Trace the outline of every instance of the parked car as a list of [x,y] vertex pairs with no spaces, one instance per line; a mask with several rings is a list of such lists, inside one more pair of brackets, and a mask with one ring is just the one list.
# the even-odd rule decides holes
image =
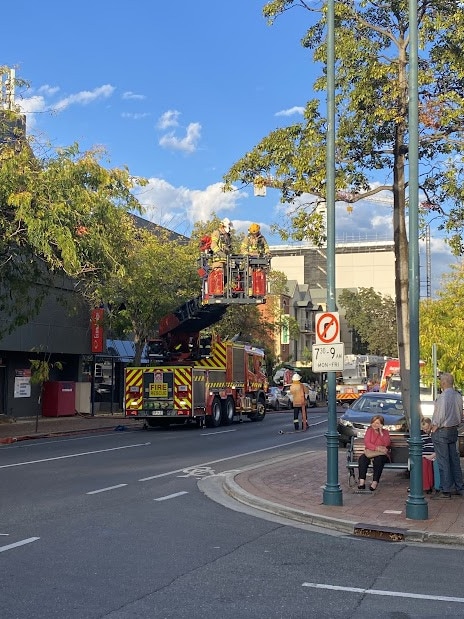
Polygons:
[[288,409],[292,408],[292,403],[287,393],[283,393],[279,387],[270,387],[266,395],[266,402],[267,408],[275,410],[284,409]]
[[[310,385],[306,383],[302,383],[309,391],[307,398],[307,407],[315,407],[316,405],[317,394],[315,390]],[[291,406],[293,406],[293,402],[292,395],[289,390],[291,385],[287,384],[283,386],[282,391],[283,393],[287,394],[291,402]]]
[[[422,417],[432,418],[434,407],[433,387],[420,383],[420,408]],[[387,385],[386,393],[390,394],[393,393],[401,394],[401,377],[396,375],[391,377]]]
[[352,436],[363,437],[371,422],[371,418],[376,414],[380,414],[384,417],[385,423],[385,428],[391,432],[403,432],[408,431],[408,426],[404,411],[401,394],[395,393],[371,392],[367,392],[354,401],[351,405],[338,420],[337,429],[339,436],[339,444],[345,446],[350,442]]

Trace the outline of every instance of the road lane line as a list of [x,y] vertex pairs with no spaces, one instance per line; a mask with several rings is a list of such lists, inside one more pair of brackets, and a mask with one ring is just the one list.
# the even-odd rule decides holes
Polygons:
[[40,459],[38,460],[27,461],[16,463],[4,465],[0,465],[0,469],[21,466],[38,463],[54,461],[84,456],[89,455],[97,454],[114,451],[125,449],[150,445],[152,443],[148,442],[146,443],[136,444],[116,447],[107,449],[84,452],[56,457]]
[[442,601],[449,602],[464,603],[464,598],[459,597],[445,596],[422,594],[418,594],[405,592],[368,589],[321,584],[322,583],[308,583],[306,582],[301,585],[307,587],[340,591],[373,595],[419,599],[435,601]]
[[182,491],[180,492],[179,492],[161,497],[154,499],[154,501],[162,501],[171,499],[189,493],[186,491]]
[[104,492],[115,489],[121,488],[127,486],[126,482],[122,484],[120,484],[113,486],[95,490],[94,491],[90,491],[85,494],[89,495],[97,494],[103,492]]
[[231,429],[227,430],[208,432],[207,433],[203,432],[199,435],[204,436],[214,436],[218,434],[222,434],[227,433],[234,432],[238,431],[235,429]]
[[289,446],[300,442],[304,442],[325,436],[325,434],[310,436],[300,439],[284,443],[280,443],[277,445],[248,452],[246,452],[231,456],[208,462],[196,465],[187,466],[180,469],[169,471],[159,474],[139,479],[138,482],[143,482],[164,477],[173,475],[184,472],[187,469],[203,467],[239,458],[246,456],[281,448],[284,446]]
[[0,547],[0,552],[2,552],[18,547],[31,543],[40,539],[40,537],[32,537],[4,546]]

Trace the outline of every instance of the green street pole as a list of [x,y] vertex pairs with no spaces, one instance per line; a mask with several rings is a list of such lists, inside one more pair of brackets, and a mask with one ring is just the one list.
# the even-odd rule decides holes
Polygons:
[[408,87],[409,91],[409,252],[408,260],[409,280],[410,361],[410,399],[409,403],[410,417],[410,431],[409,448],[411,468],[410,475],[410,492],[406,502],[406,517],[415,520],[428,520],[428,505],[424,497],[422,485],[422,442],[420,432],[420,403],[419,308],[420,286],[419,251],[419,224],[418,211],[419,199],[418,168],[419,170],[418,151],[419,136],[418,129],[418,39],[417,0],[409,0],[409,28],[410,38]]
[[[327,11],[327,136],[326,159],[326,197],[327,219],[327,307],[328,311],[336,311],[335,288],[335,33],[334,0],[328,0]],[[336,376],[334,371],[329,371],[327,375],[328,389],[328,430],[326,434],[327,444],[327,482],[323,490],[323,505],[343,506],[343,497],[338,478],[338,445],[336,395]]]

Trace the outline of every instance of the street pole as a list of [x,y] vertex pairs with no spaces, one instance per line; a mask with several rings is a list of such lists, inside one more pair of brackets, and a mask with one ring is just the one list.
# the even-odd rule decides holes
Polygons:
[[411,467],[410,476],[410,492],[406,502],[406,517],[411,519],[420,520],[428,519],[428,505],[424,497],[422,485],[422,442],[420,432],[420,400],[419,309],[420,287],[419,246],[419,224],[418,210],[419,203],[418,160],[418,39],[417,0],[409,0],[409,26],[410,42],[408,86],[409,90],[409,251],[408,263],[409,277],[410,367],[410,399],[409,403],[410,417],[410,432],[409,447]]
[[[334,0],[328,0],[327,11],[327,134],[326,157],[326,196],[327,218],[327,308],[328,312],[336,310],[335,289],[335,33]],[[327,375],[328,389],[328,430],[326,434],[327,442],[327,482],[323,490],[323,504],[339,506],[343,505],[343,497],[338,478],[338,445],[336,395],[336,375],[335,371],[329,371]]]

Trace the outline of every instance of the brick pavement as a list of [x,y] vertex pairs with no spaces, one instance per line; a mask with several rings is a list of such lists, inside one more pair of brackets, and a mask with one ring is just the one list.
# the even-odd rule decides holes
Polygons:
[[[347,531],[363,522],[381,529],[398,528],[407,533],[406,538],[442,543],[464,544],[464,497],[455,496],[449,500],[432,500],[430,495],[425,495],[428,506],[428,519],[424,520],[406,518],[406,501],[408,497],[409,480],[406,473],[384,470],[379,486],[375,492],[357,490],[357,486],[349,487],[344,450],[339,450],[339,481],[342,492],[343,506],[323,505],[323,489],[327,481],[327,457],[325,452],[314,451],[288,458],[268,462],[261,466],[244,471],[235,476],[227,491],[241,501],[248,493],[253,499],[248,503],[258,507],[261,500],[283,508],[273,508],[282,515],[289,508],[297,519]],[[311,514],[313,518],[298,518],[297,512]]]

